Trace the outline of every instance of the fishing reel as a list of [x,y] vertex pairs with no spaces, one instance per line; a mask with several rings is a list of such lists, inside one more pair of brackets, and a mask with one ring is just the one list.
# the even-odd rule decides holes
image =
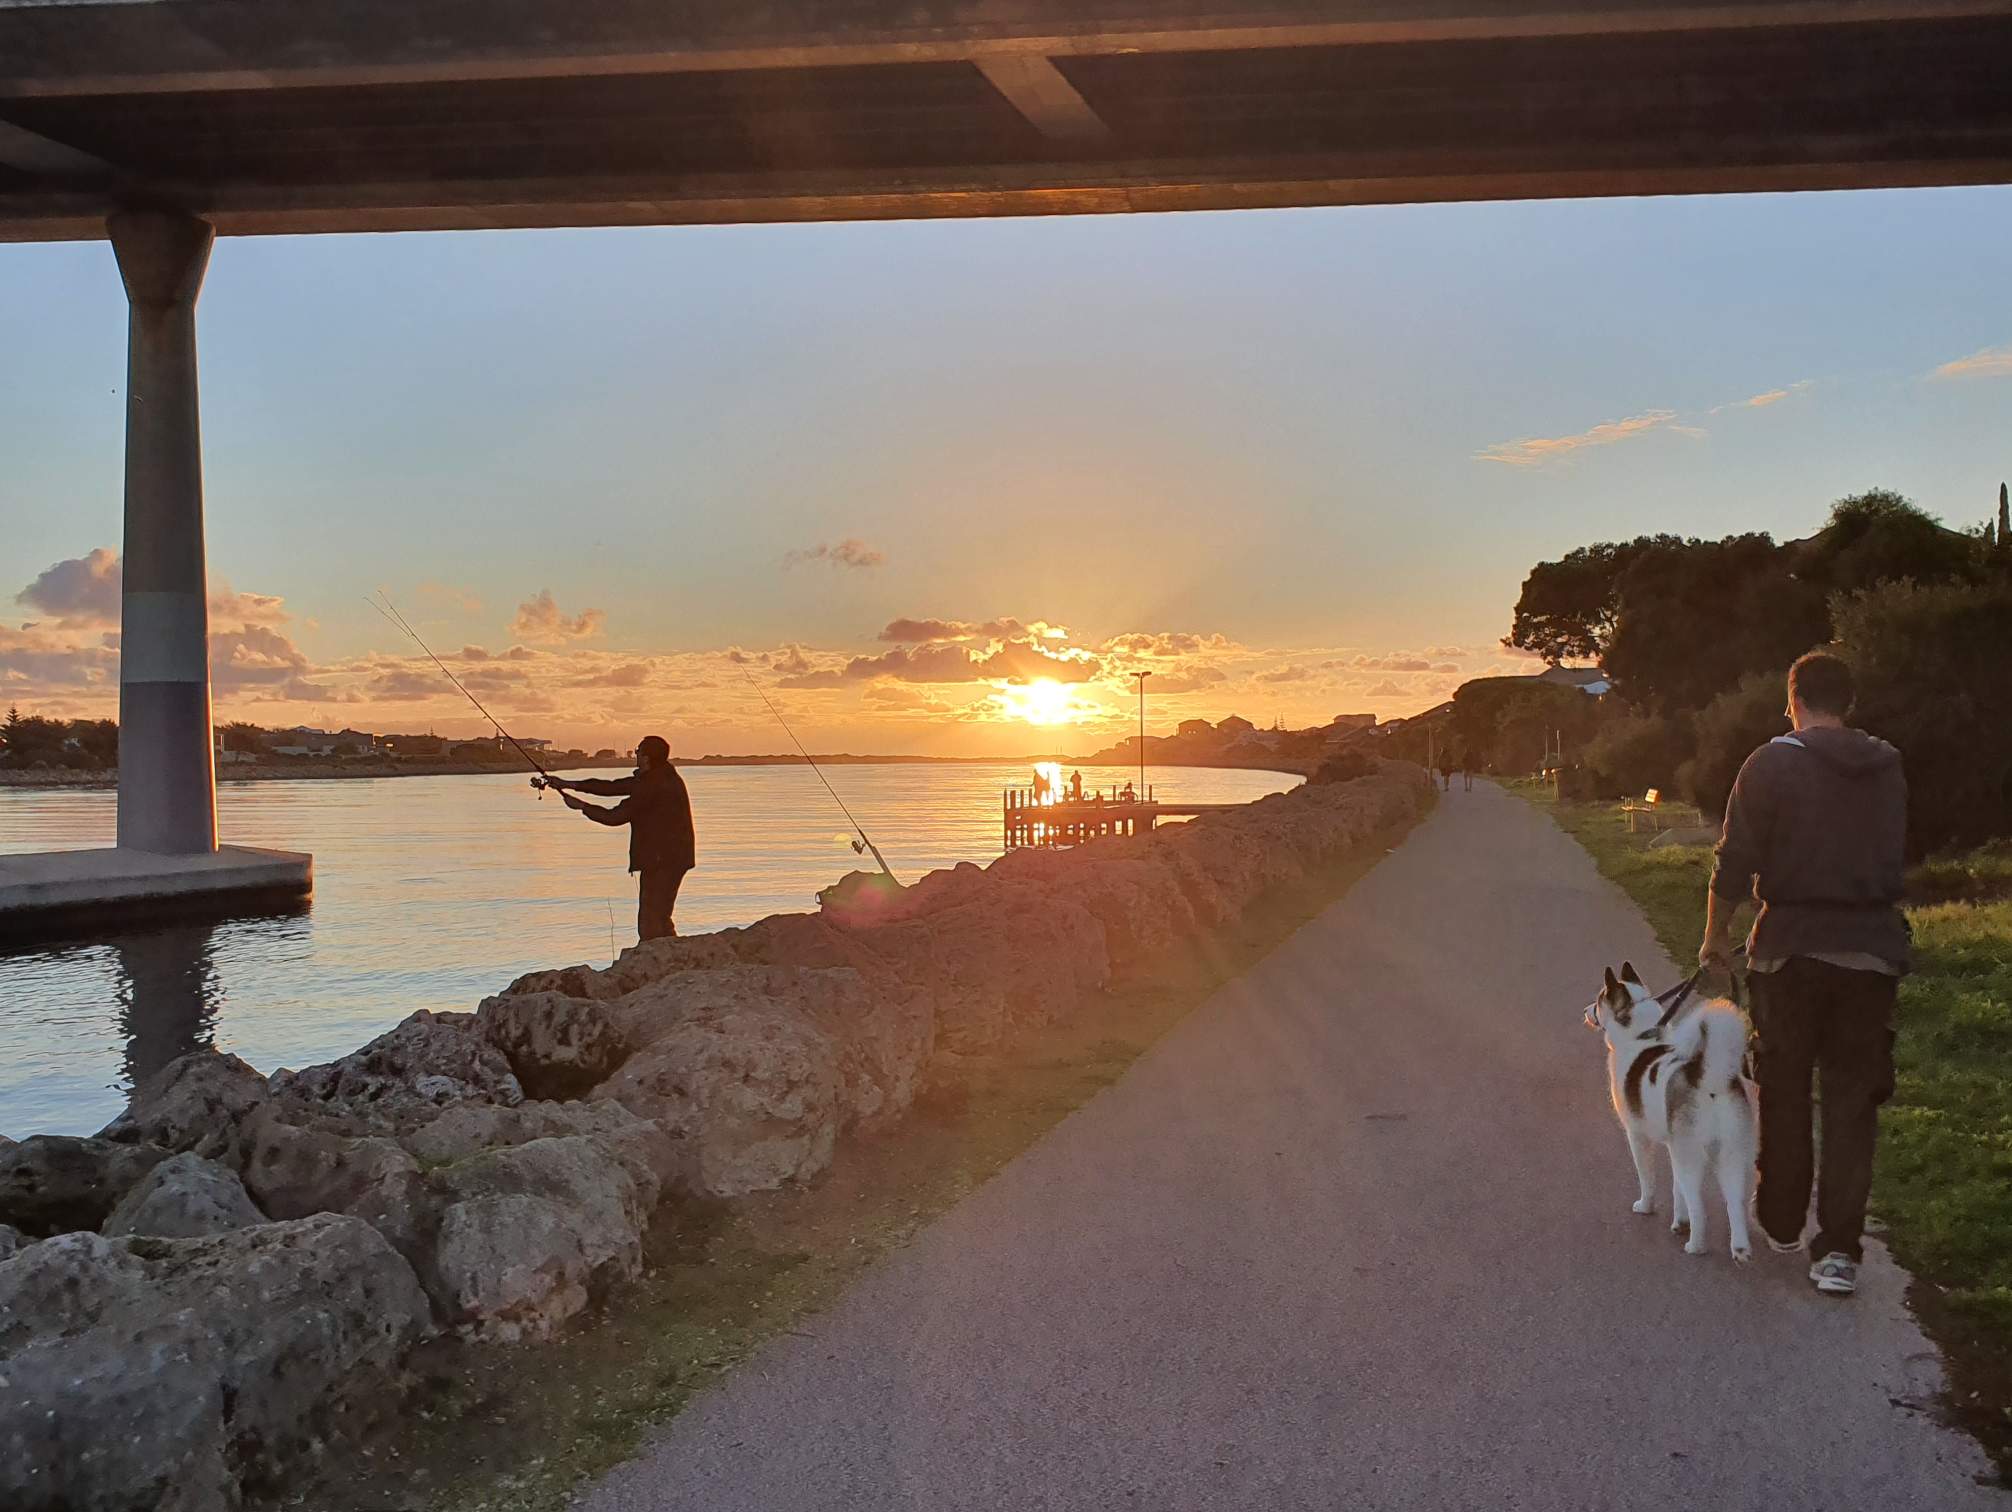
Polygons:
[[545,791],[550,785],[550,780],[542,775],[536,775],[529,779],[530,786],[538,792],[538,797],[541,802]]

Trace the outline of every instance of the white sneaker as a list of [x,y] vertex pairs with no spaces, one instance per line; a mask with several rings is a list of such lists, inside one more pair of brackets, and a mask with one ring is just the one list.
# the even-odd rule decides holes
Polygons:
[[1840,1252],[1832,1252],[1813,1264],[1809,1271],[1810,1278],[1819,1292],[1831,1295],[1847,1296],[1856,1292],[1858,1265]]

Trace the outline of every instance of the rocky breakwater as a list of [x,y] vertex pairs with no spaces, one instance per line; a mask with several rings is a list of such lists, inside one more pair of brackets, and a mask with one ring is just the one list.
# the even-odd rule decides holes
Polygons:
[[810,915],[779,915],[738,930],[637,945],[604,970],[578,966],[529,974],[469,1013],[417,1013],[341,1061],[267,1076],[232,1056],[205,1050],[175,1062],[137,1090],[126,1113],[91,1139],[41,1136],[0,1144],[0,1505],[24,1512],[229,1509],[362,1417],[399,1400],[401,1363],[416,1342],[447,1331],[482,1340],[538,1339],[640,1271],[647,1228],[676,1222],[683,1201],[731,1198],[817,1177],[846,1133],[896,1125],[922,1088],[1034,1026],[1090,1012],[1107,988],[1140,980],[1186,940],[1232,921],[1269,890],[1334,862],[1430,804],[1430,785],[1418,769],[1387,762],[1348,782],[1319,783],[1149,835],[941,870],[897,892],[862,888]]

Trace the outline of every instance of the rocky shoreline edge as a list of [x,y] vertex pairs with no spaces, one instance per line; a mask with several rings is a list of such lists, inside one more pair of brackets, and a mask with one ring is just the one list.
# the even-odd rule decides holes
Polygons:
[[610,966],[531,973],[467,1014],[417,1014],[338,1062],[269,1076],[214,1050],[182,1058],[135,1092],[130,1109],[93,1139],[40,1136],[0,1148],[0,1506],[28,1509],[232,1508],[401,1401],[408,1352],[445,1332],[476,1340],[540,1340],[639,1273],[645,1228],[676,1219],[678,1207],[814,1181],[848,1132],[895,1131],[920,1090],[956,1080],[960,1057],[981,1056],[1042,1024],[1094,1016],[1099,995],[1138,977],[1175,943],[1231,925],[1264,895],[1333,863],[1430,805],[1431,787],[1419,769],[1383,762],[1352,781],[1318,783],[1146,836],[944,870],[891,897],[855,892],[853,906],[632,948]]

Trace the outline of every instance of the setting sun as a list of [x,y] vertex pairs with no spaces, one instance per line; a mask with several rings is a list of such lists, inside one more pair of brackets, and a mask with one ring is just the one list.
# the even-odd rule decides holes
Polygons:
[[1054,679],[1035,679],[1024,688],[1007,689],[1002,694],[1002,704],[1008,716],[1038,726],[1050,726],[1070,722],[1076,715],[1071,690]]

